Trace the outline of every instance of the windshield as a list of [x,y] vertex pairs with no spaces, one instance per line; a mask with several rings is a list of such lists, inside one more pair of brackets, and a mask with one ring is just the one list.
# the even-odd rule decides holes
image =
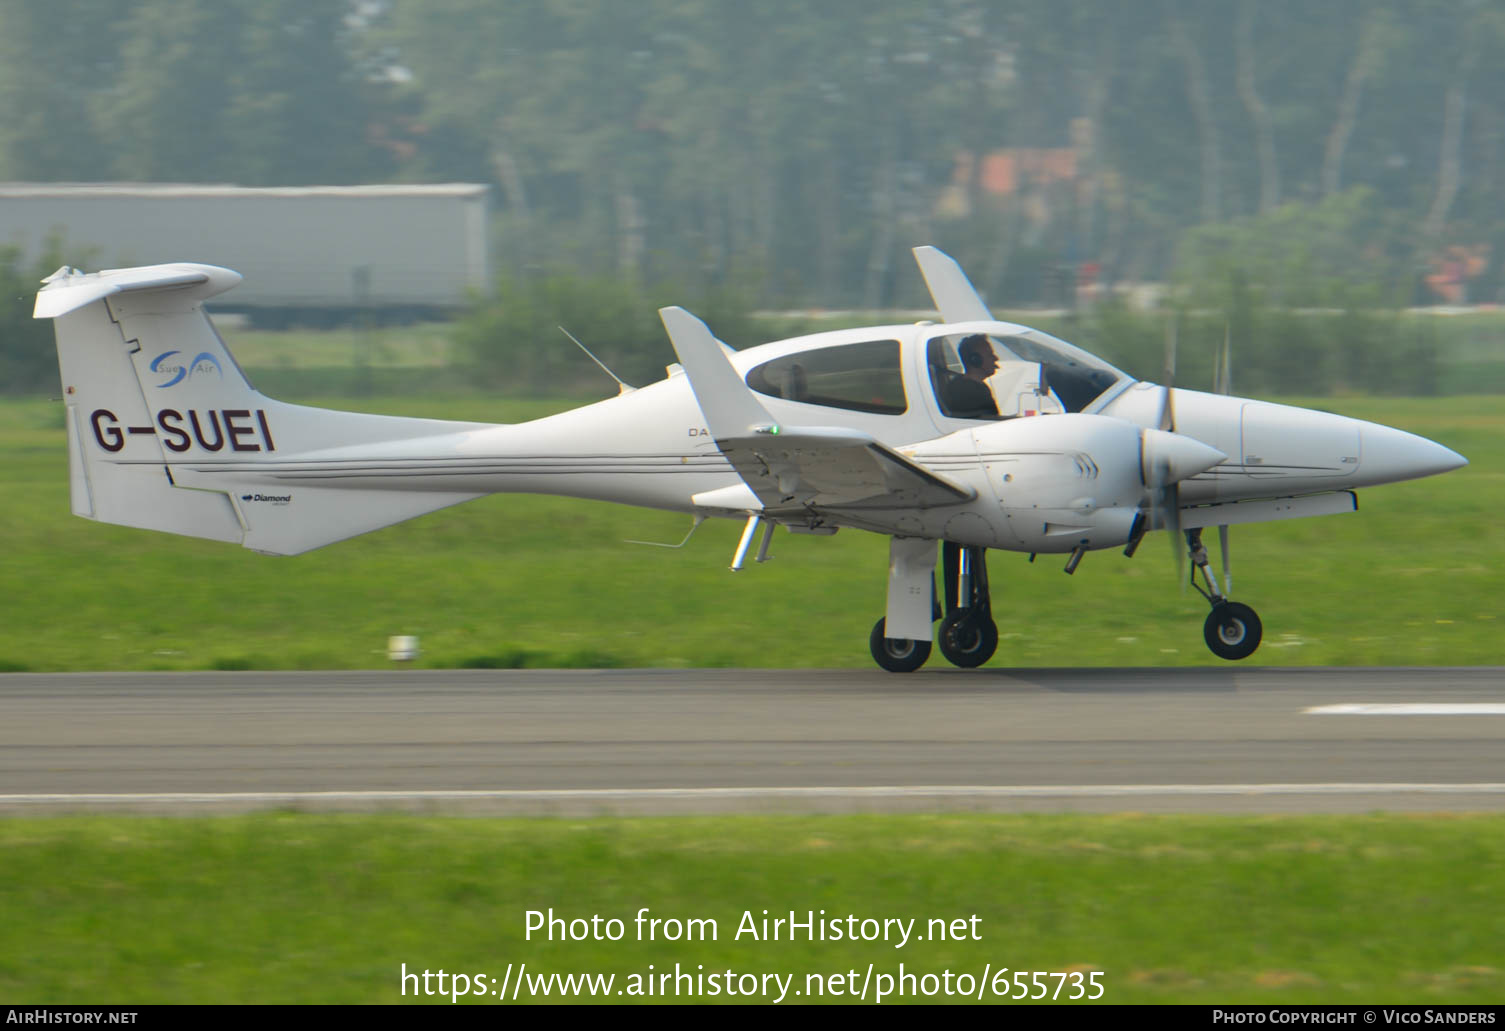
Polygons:
[[1047,372],[1051,387],[1069,412],[1080,412],[1127,375],[1093,355],[1041,331],[1031,329],[1017,335],[1002,338],[998,342],[1021,359],[1040,363]]

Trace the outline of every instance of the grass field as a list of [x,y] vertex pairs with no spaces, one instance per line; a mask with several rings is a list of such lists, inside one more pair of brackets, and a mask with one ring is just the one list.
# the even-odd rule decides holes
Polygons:
[[[384,667],[388,635],[418,634],[426,666],[867,666],[866,635],[883,608],[887,548],[882,537],[847,530],[829,540],[777,535],[771,562],[734,575],[726,570],[740,525],[709,522],[681,552],[631,545],[625,539],[676,541],[689,519],[611,505],[535,496],[494,496],[295,558],[268,558],[231,546],[93,523],[70,516],[60,406],[42,401],[0,402],[0,456],[8,481],[3,585],[10,602],[0,632],[0,668],[16,671]],[[1500,602],[1505,596],[1505,403],[1493,396],[1440,399],[1331,399],[1313,404],[1422,433],[1465,454],[1472,465],[1441,477],[1361,491],[1356,514],[1233,528],[1235,595],[1260,611],[1266,639],[1253,661],[1262,664],[1493,664],[1502,660]],[[1131,562],[1115,551],[1092,553],[1069,578],[1058,560],[995,552],[989,558],[1002,644],[991,665],[1215,664],[1200,638],[1206,603],[1177,584],[1170,547],[1157,533]],[[361,403],[371,411],[515,422],[559,408],[559,404],[511,400],[390,398]]]
[[[1322,817],[972,816],[739,817],[612,820],[481,820],[279,814],[189,820],[83,817],[0,820],[0,1000],[42,1002],[398,1002],[400,967],[500,976],[510,962],[540,973],[644,974],[648,965],[795,975],[857,971],[981,974],[982,967],[1102,973],[1106,1002],[1498,1002],[1505,997],[1505,819],[1495,815]],[[832,540],[777,536],[773,562],[735,576],[726,570],[739,526],[708,523],[682,552],[625,545],[623,539],[678,540],[689,520],[616,506],[530,496],[492,497],[293,559],[270,559],[234,547],[97,524],[69,516],[60,404],[0,402],[0,460],[9,478],[0,669],[382,668],[388,634],[419,634],[423,665],[868,666],[866,634],[884,605],[885,542],[846,530]],[[1431,480],[1363,491],[1357,514],[1234,529],[1236,595],[1261,611],[1267,633],[1254,664],[1495,664],[1501,662],[1505,403],[1493,396],[1438,400],[1326,399],[1311,404],[1423,433],[1469,456],[1471,467]],[[1205,602],[1178,589],[1167,543],[1152,537],[1131,563],[1114,551],[1089,555],[1073,578],[1055,561],[994,552],[989,558],[1002,641],[992,665],[1215,664],[1200,641]],[[755,943],[731,939],[742,911],[915,918],[978,916],[981,942]],[[564,916],[653,914],[718,920],[717,942],[663,944],[524,941],[524,912],[551,907]],[[344,406],[450,418],[513,422],[557,410],[563,403],[441,396],[369,399]]]
[[[618,987],[649,968],[791,974],[802,991],[806,974],[887,973],[983,975],[983,969],[1100,972],[1105,1002],[1336,1003],[1498,1003],[1505,995],[1505,820],[1498,815],[1227,818],[1125,815],[755,817],[612,820],[488,820],[266,814],[198,820],[84,817],[0,820],[0,1000],[29,1003],[399,1003],[400,966],[501,978],[508,963],[527,963],[530,973],[614,973]],[[932,919],[979,918],[962,941],[763,941],[734,937],[745,910],[757,918],[788,914],[914,919],[921,934]],[[526,940],[525,912],[552,908],[560,918],[621,918],[626,933],[619,942]],[[715,941],[638,942],[632,917],[645,905],[653,917],[716,920]]]

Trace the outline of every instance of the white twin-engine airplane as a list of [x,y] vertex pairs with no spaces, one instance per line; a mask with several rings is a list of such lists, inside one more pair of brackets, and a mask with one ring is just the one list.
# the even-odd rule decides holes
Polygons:
[[[1132,557],[1146,531],[1163,529],[1185,538],[1193,583],[1212,605],[1203,633],[1212,652],[1229,660],[1253,653],[1263,632],[1253,609],[1228,599],[1228,525],[1353,511],[1356,488],[1431,475],[1467,464],[1465,458],[1427,439],[1374,423],[1226,395],[1204,393],[1139,382],[1092,355],[1032,328],[994,320],[956,262],[932,247],[914,250],[943,322],[838,330],[731,352],[695,316],[676,306],[659,312],[680,360],[663,380],[575,410],[523,424],[493,425],[338,412],[281,403],[254,391],[202,309],[203,301],[236,285],[238,273],[208,265],[174,264],[86,273],[64,268],[43,282],[34,316],[54,319],[66,410],[72,511],[100,521],[237,543],[265,553],[293,555],[493,492],[537,492],[603,500],[746,522],[731,568],[740,569],[761,527],[760,561],[776,524],[797,533],[828,534],[847,526],[891,537],[886,611],[870,634],[872,656],[887,671],[910,672],[925,663],[936,635],[945,658],[964,668],[984,663],[997,647],[984,550],[1066,554],[1069,574],[1087,551],[1117,547]],[[1201,531],[1219,526],[1223,549],[1222,585],[1209,566]],[[938,542],[944,542],[943,608],[934,585]]]

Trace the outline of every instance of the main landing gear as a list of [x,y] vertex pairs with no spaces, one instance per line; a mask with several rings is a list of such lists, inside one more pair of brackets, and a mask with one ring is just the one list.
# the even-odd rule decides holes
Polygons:
[[[1227,660],[1241,660],[1251,655],[1258,647],[1262,638],[1262,624],[1254,610],[1246,605],[1228,600],[1222,593],[1209,565],[1207,551],[1202,541],[1200,528],[1185,531],[1189,554],[1193,564],[1190,576],[1191,585],[1208,600],[1211,610],[1204,624],[1204,638],[1208,647],[1215,655]],[[1196,581],[1199,570],[1207,586],[1206,590]]]
[[945,543],[942,550],[945,585],[945,615],[938,632],[939,647],[946,659],[958,667],[975,668],[986,662],[996,651],[998,636],[996,624],[991,615],[991,604],[984,548]]
[[878,665],[889,672],[902,673],[912,672],[920,668],[928,659],[932,650],[932,641],[885,637],[886,618],[879,618],[870,635],[870,651]]
[[[927,574],[931,621],[941,619],[935,635],[942,655],[956,666],[972,669],[983,664],[995,653],[998,641],[997,627],[992,617],[990,595],[984,549],[945,543],[942,550],[945,595],[944,611],[935,599],[933,574]],[[885,617],[876,623],[870,636],[870,650],[878,665],[889,672],[912,672],[924,664],[932,652],[932,641],[887,637]],[[897,559],[897,541],[891,557],[891,580],[902,575],[905,562]],[[935,561],[932,549],[929,561]]]
[[[937,602],[933,574],[934,542],[893,537],[890,554],[889,614],[876,623],[870,635],[870,651],[878,665],[889,672],[905,673],[920,669],[932,654],[932,640],[921,638],[930,632],[929,625],[939,618],[934,637],[944,658],[963,669],[979,667],[995,654],[999,636],[993,617],[984,548],[943,544],[944,608]],[[1211,569],[1200,528],[1184,531],[1191,563],[1190,583],[1209,603],[1211,610],[1204,624],[1204,639],[1211,652],[1226,660],[1242,660],[1255,653],[1262,639],[1262,623],[1252,608],[1227,598]],[[889,637],[886,626],[891,617],[909,633],[915,637]]]

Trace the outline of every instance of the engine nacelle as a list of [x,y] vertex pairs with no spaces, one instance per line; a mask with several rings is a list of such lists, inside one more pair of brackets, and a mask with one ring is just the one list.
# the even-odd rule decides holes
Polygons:
[[993,539],[987,546],[1028,552],[1059,553],[1124,546],[1135,533],[1142,510],[1150,503],[1151,491],[1215,466],[1227,456],[1190,438],[1154,430],[1144,430],[1121,419],[1081,414],[1065,414],[1008,420],[965,431],[917,448],[917,459],[955,459],[961,439],[969,436],[979,463],[977,475],[987,483],[968,478],[980,492],[972,511],[983,518]]

